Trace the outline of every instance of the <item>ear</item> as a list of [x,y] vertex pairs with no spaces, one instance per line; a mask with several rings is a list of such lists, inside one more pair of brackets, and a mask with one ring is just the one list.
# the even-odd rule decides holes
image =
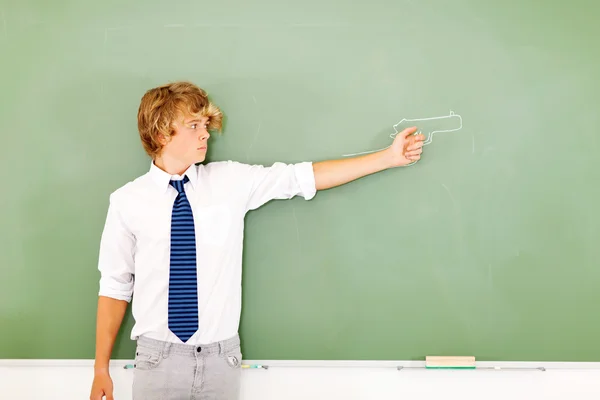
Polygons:
[[164,146],[168,143],[168,139],[162,134],[159,134],[158,136],[158,140],[161,145]]

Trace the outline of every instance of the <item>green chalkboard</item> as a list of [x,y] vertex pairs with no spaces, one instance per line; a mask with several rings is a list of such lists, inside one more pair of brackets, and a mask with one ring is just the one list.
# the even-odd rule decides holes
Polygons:
[[[209,161],[230,159],[250,163],[320,161],[389,146],[395,125],[406,119],[449,117],[417,122],[426,131],[435,132],[418,165],[390,170],[318,194],[313,200],[273,201],[246,216],[241,335],[245,359],[422,359],[427,355],[475,355],[479,360],[600,361],[600,245],[600,151],[600,54],[598,50],[600,3],[593,1],[495,1],[459,0],[346,2],[341,0],[192,2],[186,1],[35,1],[0,4],[0,131],[2,135],[0,226],[0,358],[93,359],[98,278],[98,246],[111,191],[147,171],[149,163],[136,134],[136,111],[145,90],[170,81],[189,80],[204,88],[227,115],[223,135],[213,135]],[[134,344],[128,339],[133,320],[128,314],[115,350],[115,358],[131,358]]]

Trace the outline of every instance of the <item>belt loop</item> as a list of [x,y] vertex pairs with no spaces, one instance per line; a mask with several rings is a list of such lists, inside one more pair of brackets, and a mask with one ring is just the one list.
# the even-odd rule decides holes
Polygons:
[[224,342],[220,341],[218,342],[219,350],[219,355],[223,355],[224,354],[223,343]]
[[171,343],[172,342],[166,341],[163,348],[163,358],[167,358],[168,357],[170,352]]

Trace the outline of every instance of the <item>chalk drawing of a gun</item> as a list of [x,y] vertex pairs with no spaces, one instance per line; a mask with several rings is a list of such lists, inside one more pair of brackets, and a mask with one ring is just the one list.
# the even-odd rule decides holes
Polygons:
[[[393,125],[394,133],[390,134],[390,138],[393,139],[404,129],[410,125],[414,125],[418,126],[419,130],[416,134],[422,133],[425,135],[424,146],[432,143],[435,133],[445,133],[458,131],[463,128],[462,119],[460,115],[450,111],[449,115],[435,117],[411,119],[405,118]],[[344,155],[346,157],[372,153],[389,148],[390,146],[381,149]]]

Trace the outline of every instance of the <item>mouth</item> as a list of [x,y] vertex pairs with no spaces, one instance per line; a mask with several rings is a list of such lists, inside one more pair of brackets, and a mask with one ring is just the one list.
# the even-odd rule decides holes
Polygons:
[[207,150],[207,146],[201,146],[203,147],[198,147],[197,150]]

